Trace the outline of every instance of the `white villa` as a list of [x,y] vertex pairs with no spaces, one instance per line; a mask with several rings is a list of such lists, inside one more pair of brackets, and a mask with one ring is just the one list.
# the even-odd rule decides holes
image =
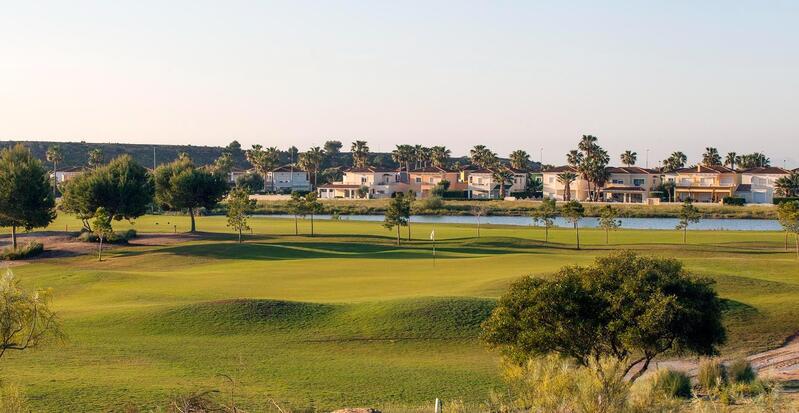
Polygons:
[[775,183],[777,179],[792,174],[789,170],[777,167],[757,167],[741,171],[741,182],[736,191],[736,196],[740,197],[745,199],[747,203],[760,204],[772,204],[775,196]]
[[[499,198],[500,192],[500,183],[495,180],[493,176],[493,171],[489,169],[476,169],[478,170],[465,171],[468,175],[467,182],[468,184],[467,189],[470,199],[495,199]],[[527,172],[508,168],[513,174],[513,180],[511,184],[505,184],[505,196],[509,196],[513,192],[520,192],[525,191],[527,184]]]
[[276,192],[309,191],[313,190],[310,178],[310,174],[306,171],[299,168],[293,165],[284,165],[273,170],[267,173],[266,182],[269,189]]
[[577,179],[570,184],[570,200],[584,201],[589,198],[588,186],[588,182],[581,178],[577,167],[566,165],[548,169],[542,172],[543,182],[543,197],[560,201],[565,201],[565,185],[558,181],[558,175],[567,172],[571,172],[577,175]]
[[395,192],[407,192],[410,188],[408,182],[408,174],[402,170],[376,167],[365,167],[363,168],[351,168],[345,171],[341,182],[335,182],[330,184],[320,185],[317,189],[319,197],[323,199],[344,198],[354,199],[359,198],[362,192],[369,199],[390,198]]

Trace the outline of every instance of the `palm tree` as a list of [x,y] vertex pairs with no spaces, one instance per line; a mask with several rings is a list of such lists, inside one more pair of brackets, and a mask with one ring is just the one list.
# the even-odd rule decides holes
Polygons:
[[598,138],[592,135],[583,135],[578,145],[578,150],[585,152],[586,157],[590,157],[594,150],[598,148],[597,142]]
[[483,167],[486,156],[489,151],[484,145],[475,145],[470,151],[470,161],[475,165]]
[[48,148],[46,154],[47,161],[52,162],[53,164],[53,196],[56,197],[57,193],[57,166],[63,159],[63,153],[59,145],[53,145]]
[[95,169],[99,167],[103,162],[104,156],[102,148],[94,148],[88,152],[88,159],[87,164],[91,169]]
[[404,145],[397,145],[395,150],[392,153],[392,159],[400,165],[405,167],[407,173],[410,171],[410,163],[414,158],[414,147],[410,145],[402,144]]
[[530,155],[526,151],[522,150],[514,150],[509,156],[511,165],[514,169],[523,170],[527,170],[529,166],[530,160]]
[[623,153],[622,153],[620,157],[622,164],[629,167],[634,165],[637,161],[637,153],[633,151],[628,150]]
[[324,149],[317,146],[311,148],[306,152],[300,155],[299,160],[299,166],[303,169],[313,174],[313,185],[315,189],[317,185],[317,176],[326,155]]
[[775,187],[780,196],[787,197],[799,196],[799,173],[793,172],[789,175],[778,178],[775,182]]
[[513,173],[504,167],[500,166],[492,170],[492,180],[497,182],[499,185],[499,199],[504,199],[505,195],[505,186],[509,183],[513,183]]
[[366,167],[368,160],[369,148],[366,141],[357,140],[351,144],[351,151],[353,159],[353,166],[358,167]]
[[687,161],[687,157],[682,151],[678,151],[672,153],[669,158],[663,161],[663,166],[664,172],[671,172],[684,167]]
[[444,146],[435,146],[431,148],[431,164],[439,168],[445,168],[448,162],[451,155],[451,151]]
[[564,185],[564,191],[563,200],[567,202],[571,200],[571,184],[577,179],[577,175],[572,172],[564,172],[557,175],[557,181],[563,185]]
[[726,156],[724,163],[724,165],[729,167],[731,169],[735,169],[738,159],[736,152],[729,152]]
[[267,191],[267,174],[275,168],[278,160],[278,152],[276,148],[271,147],[264,150],[262,145],[254,144],[251,149],[246,151],[246,158],[257,172],[262,175],[264,182],[263,190]]
[[702,162],[705,166],[710,166],[721,165],[722,159],[717,149],[713,147],[706,147],[706,151],[703,155]]
[[575,166],[575,167],[579,165],[583,162],[584,158],[584,154],[577,150],[572,150],[566,155],[567,159],[567,163],[571,166]]

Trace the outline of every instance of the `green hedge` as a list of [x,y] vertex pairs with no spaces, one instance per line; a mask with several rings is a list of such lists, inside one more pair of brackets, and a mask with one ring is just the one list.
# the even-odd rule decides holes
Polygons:
[[724,197],[723,200],[723,204],[726,205],[741,206],[745,205],[746,201],[744,198],[736,197]]
[[775,197],[772,202],[776,205],[778,205],[785,202],[799,202],[799,197]]
[[448,199],[452,200],[455,199],[460,200],[464,200],[468,198],[468,191],[453,191],[447,190],[442,194],[442,198],[444,199]]

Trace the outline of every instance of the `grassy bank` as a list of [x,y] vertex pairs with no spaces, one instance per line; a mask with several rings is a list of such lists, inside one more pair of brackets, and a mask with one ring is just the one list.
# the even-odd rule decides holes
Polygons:
[[[472,209],[477,206],[482,206],[488,209],[490,215],[521,216],[528,216],[541,202],[524,200],[510,201],[444,201],[440,207],[432,208],[423,200],[419,200],[414,205],[413,213],[423,215],[473,215]],[[776,219],[776,208],[768,205],[758,206],[730,206],[714,204],[696,204],[704,218],[731,218]],[[323,214],[355,215],[357,214],[372,215],[384,214],[389,200],[385,199],[377,200],[322,200]],[[622,217],[658,218],[656,217],[673,218],[678,216],[680,205],[656,205],[612,204],[619,210]],[[287,201],[259,201],[257,208],[259,214],[290,214],[290,209]],[[608,204],[600,203],[585,203],[586,215],[593,217],[600,215],[599,209]]]
[[[573,249],[574,233],[567,229],[551,230],[551,244],[544,245],[542,229],[484,225],[480,239],[472,225],[437,225],[437,259],[433,262],[428,236],[433,226],[418,223],[412,227],[414,240],[400,247],[393,245],[393,233],[376,223],[345,221],[317,221],[317,237],[308,237],[309,221],[300,221],[301,236],[295,236],[291,219],[252,219],[253,232],[243,245],[236,244],[222,217],[199,217],[197,224],[204,238],[171,244],[114,247],[101,264],[92,255],[52,258],[13,268],[28,286],[54,288],[54,306],[62,318],[69,340],[36,351],[7,354],[2,360],[3,378],[21,385],[36,411],[109,411],[129,403],[152,408],[176,395],[211,389],[233,392],[240,406],[250,411],[271,410],[270,397],[287,407],[328,409],[349,406],[429,406],[435,398],[480,403],[499,382],[497,357],[476,340],[479,324],[511,281],[526,273],[546,277],[565,264],[584,264],[612,249],[625,248],[682,259],[692,273],[713,278],[728,307],[724,317],[731,338],[723,350],[725,355],[749,353],[780,345],[785,338],[799,330],[797,258],[783,251],[783,234],[774,232],[697,231],[689,233],[689,245],[683,246],[679,231],[622,230],[611,234],[610,245],[605,245],[603,231],[581,230],[584,250]],[[135,228],[140,234],[188,230],[187,216],[146,216],[131,224],[115,222],[117,230]],[[78,228],[80,221],[61,215],[50,229]],[[233,388],[222,374],[234,379]]]

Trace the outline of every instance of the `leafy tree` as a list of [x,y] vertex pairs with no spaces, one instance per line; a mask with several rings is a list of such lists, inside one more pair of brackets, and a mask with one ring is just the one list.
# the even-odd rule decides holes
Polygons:
[[51,294],[50,290],[29,291],[22,287],[19,279],[14,277],[13,273],[9,267],[0,281],[0,358],[9,350],[21,351],[36,348],[50,340],[64,338],[57,315],[50,309]]
[[430,156],[431,164],[436,167],[441,168],[446,168],[449,161],[451,155],[451,151],[444,146],[433,146],[430,150]]
[[305,200],[303,196],[297,191],[292,191],[291,198],[288,202],[288,208],[290,212],[294,215],[295,231],[295,235],[299,235],[298,226],[298,218],[305,215]]
[[225,151],[233,156],[237,156],[241,153],[242,149],[241,148],[241,144],[236,140],[232,140],[224,149]]
[[248,220],[256,204],[255,200],[250,199],[250,192],[247,188],[237,186],[230,191],[227,200],[227,226],[231,228],[238,233],[238,242],[242,244],[242,232],[250,229],[248,224]]
[[406,203],[407,217],[408,241],[411,241],[412,237],[411,236],[411,218],[410,218],[413,205],[416,200],[416,193],[412,190],[408,190],[404,198]]
[[361,186],[357,189],[357,193],[358,197],[362,199],[367,197],[369,194],[369,187],[364,185],[365,186]]
[[702,159],[702,163],[706,166],[714,166],[722,164],[722,159],[717,149],[713,147],[707,147],[703,155]]
[[726,156],[725,158],[724,165],[730,168],[730,169],[734,169],[737,164],[738,157],[736,153],[737,152],[729,152]]
[[325,142],[324,146],[324,150],[327,154],[332,155],[336,155],[340,153],[341,149],[343,146],[342,142],[337,140],[329,140]]
[[309,192],[304,199],[304,211],[310,215],[311,230],[310,234],[312,238],[314,235],[314,215],[318,214],[321,210],[322,206],[319,200],[316,192]]
[[311,148],[306,152],[300,155],[299,162],[299,166],[306,171],[312,174],[313,180],[313,187],[317,188],[317,177],[318,175],[326,155],[324,150],[317,146]]
[[580,250],[579,225],[579,221],[584,217],[585,213],[583,205],[579,202],[575,200],[567,202],[562,208],[561,213],[564,218],[568,221],[572,223],[576,232],[576,241],[577,249]]
[[267,174],[277,166],[278,160],[277,152],[276,148],[267,148],[265,151],[261,145],[255,144],[251,149],[246,151],[246,158],[257,172],[263,177],[263,190],[267,191]]
[[700,221],[701,215],[700,211],[695,207],[690,199],[686,199],[683,204],[678,215],[679,222],[675,229],[683,230],[683,239],[685,245],[687,242],[687,229],[691,223],[696,223]]
[[504,167],[500,166],[493,169],[492,172],[492,180],[496,182],[499,187],[499,199],[504,199],[506,194],[506,187],[512,184],[514,176],[511,171]]
[[409,215],[410,217],[409,203],[407,202],[403,193],[399,192],[390,201],[385,213],[383,226],[390,230],[396,227],[397,233],[396,240],[397,246],[401,245],[401,237],[400,232],[401,226],[405,226],[408,225]]
[[256,192],[262,189],[264,185],[263,177],[257,173],[246,173],[237,177],[235,182],[236,186],[245,187],[252,193]]
[[530,156],[526,151],[522,150],[516,150],[511,153],[509,157],[511,165],[514,169],[523,170],[525,171],[529,169],[530,160]]
[[684,167],[687,161],[687,157],[682,151],[678,151],[672,153],[669,158],[668,158],[663,161],[663,172],[671,172],[675,171]]
[[492,314],[483,324],[482,339],[490,345],[501,350],[510,360],[521,363],[530,358],[554,353],[572,359],[583,366],[607,357],[628,363],[625,374],[638,365],[642,366],[629,377],[633,382],[646,371],[654,358],[664,353],[711,355],[718,353],[718,346],[726,341],[726,333],[722,323],[722,304],[712,286],[713,280],[693,277],[684,270],[682,263],[674,259],[640,256],[627,250],[597,258],[592,266],[565,266],[550,279],[526,277],[512,284],[508,292],[502,296]]
[[637,161],[637,153],[633,151],[628,150],[623,153],[622,153],[620,157],[622,164],[629,167],[635,165]]
[[555,199],[545,198],[540,205],[540,206],[533,211],[533,218],[534,222],[543,224],[545,231],[545,243],[548,243],[548,233],[550,228],[554,227],[555,223],[555,219],[558,215],[558,211]]
[[104,161],[104,154],[102,148],[93,148],[88,153],[88,157],[87,164],[90,169],[95,169],[102,165]]
[[780,196],[786,197],[790,197],[799,196],[799,172],[791,172],[789,175],[778,178],[775,182],[775,188],[777,192]]
[[225,151],[215,160],[212,166],[212,170],[217,173],[228,176],[232,170],[234,166],[234,161],[231,153]]
[[366,167],[368,163],[369,148],[366,141],[357,140],[351,144],[351,152],[353,160],[353,166],[358,167]]
[[602,208],[599,219],[599,227],[605,230],[606,238],[606,246],[609,242],[609,231],[618,229],[622,226],[621,220],[618,219],[619,215],[618,211],[610,205],[606,205],[606,206]]
[[97,236],[99,241],[98,248],[98,261],[102,261],[102,256],[103,242],[113,233],[113,229],[111,223],[112,218],[103,207],[98,207],[94,214],[93,227],[93,233]]
[[159,166],[154,172],[155,190],[156,201],[167,209],[174,210],[187,210],[191,219],[191,232],[196,232],[195,213],[198,208],[213,209],[224,196],[227,190],[227,184],[224,177],[202,168],[196,168],[190,159],[177,159],[171,163]]
[[577,175],[572,172],[564,172],[557,175],[557,181],[563,185],[564,185],[564,191],[563,200],[567,202],[571,200],[571,184],[577,179]]
[[143,215],[147,212],[148,206],[152,203],[154,190],[152,180],[146,169],[137,163],[128,154],[116,158],[109,163],[80,175],[68,181],[64,187],[61,209],[74,214],[83,221],[85,229],[92,230],[89,221],[94,215],[98,208],[102,208],[115,220],[131,220]]
[[778,207],[778,220],[785,231],[786,235],[785,244],[786,252],[788,248],[788,234],[793,232],[795,239],[797,258],[799,258],[799,201],[793,201],[791,202],[783,202]]
[[58,184],[57,169],[58,164],[64,159],[63,151],[61,150],[60,146],[56,144],[48,147],[46,153],[46,157],[47,161],[53,163],[53,193],[54,199],[57,195],[57,188]]
[[3,149],[0,153],[0,226],[11,226],[12,248],[17,249],[17,228],[21,227],[30,230],[36,227],[45,227],[55,219],[55,203],[48,176],[46,171],[39,160],[32,156],[28,149],[22,145],[18,144],[13,147]]

